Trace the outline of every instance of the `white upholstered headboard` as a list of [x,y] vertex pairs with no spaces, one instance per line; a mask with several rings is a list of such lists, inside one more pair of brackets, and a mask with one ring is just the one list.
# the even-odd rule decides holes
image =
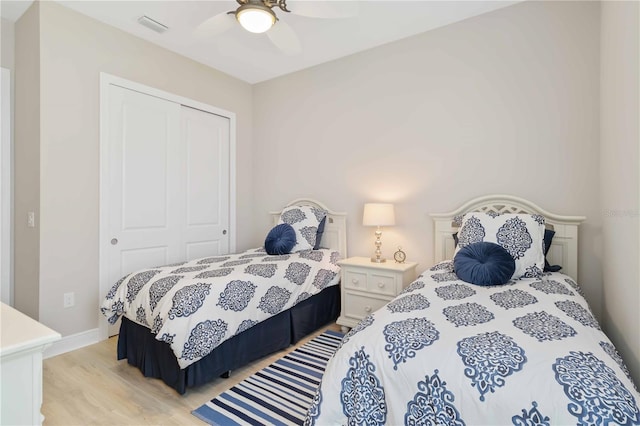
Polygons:
[[474,211],[502,213],[520,213],[539,214],[545,217],[547,228],[552,229],[555,233],[547,258],[550,264],[563,266],[561,272],[578,280],[578,225],[587,218],[583,216],[563,216],[550,213],[531,202],[521,198],[509,195],[488,195],[471,200],[452,212],[439,214],[430,214],[434,221],[435,229],[435,262],[453,258],[455,243],[452,236],[458,230],[462,217],[465,213]]
[[[347,258],[347,244],[346,221],[346,213],[336,212],[329,209],[323,204],[315,200],[311,199],[300,198],[292,201],[286,205],[283,209],[290,206],[313,206],[327,211],[327,218],[321,242],[321,247],[338,251],[343,258]],[[274,226],[278,223],[280,217],[281,211],[270,212]]]

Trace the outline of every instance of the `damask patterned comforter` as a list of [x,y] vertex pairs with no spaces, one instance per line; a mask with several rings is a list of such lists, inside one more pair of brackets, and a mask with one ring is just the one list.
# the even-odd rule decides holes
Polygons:
[[545,274],[542,278],[513,281],[503,286],[481,287],[458,280],[452,268],[452,262],[443,262],[428,270],[385,307],[367,317],[344,337],[341,347],[330,361],[307,418],[307,424],[363,424],[523,425],[640,425],[640,397],[621,358],[594,318],[577,284],[567,276],[559,273]]
[[181,368],[185,368],[208,354],[224,341],[318,293],[324,289],[339,282],[339,253],[324,249],[303,251],[279,256],[267,255],[263,247],[236,254],[199,259],[184,263],[152,268],[136,272],[122,278],[110,290],[101,307],[102,312],[112,324],[122,315],[135,322],[151,329],[157,340],[166,342],[171,346]]

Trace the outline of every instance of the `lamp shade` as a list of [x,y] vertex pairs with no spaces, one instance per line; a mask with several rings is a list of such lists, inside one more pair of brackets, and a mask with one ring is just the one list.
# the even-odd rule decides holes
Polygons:
[[393,204],[387,203],[367,203],[364,205],[363,224],[365,226],[386,226],[395,225],[395,217]]

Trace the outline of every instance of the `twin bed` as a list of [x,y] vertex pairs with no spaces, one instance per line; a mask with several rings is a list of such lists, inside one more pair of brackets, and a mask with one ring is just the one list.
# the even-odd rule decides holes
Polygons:
[[[307,221],[317,220],[311,212],[324,212],[326,218],[317,249],[302,250],[283,255],[268,255],[263,247],[236,254],[214,256],[178,264],[150,268],[127,275],[114,285],[102,304],[102,312],[112,323],[122,316],[118,342],[118,359],[126,359],[146,376],[162,379],[166,384],[182,394],[190,387],[201,385],[257,359],[287,347],[324,325],[336,319],[340,310],[339,271],[337,261],[346,255],[346,214],[331,211],[318,201],[298,198],[281,211],[271,213],[274,226],[283,221],[281,213],[289,211],[289,217],[302,224],[300,212],[307,211]],[[313,231],[315,238],[318,224],[312,223],[299,229]]]
[[[330,360],[306,420],[306,424],[481,424],[550,425],[561,424],[605,424],[640,425],[640,396],[619,354],[602,331],[575,280],[577,273],[578,226],[585,218],[554,215],[516,196],[485,196],[471,201],[452,213],[432,215],[435,224],[435,265],[425,271],[397,297],[379,310],[372,313],[346,334],[336,354]],[[154,314],[112,309],[114,300],[127,303],[127,290],[119,285],[119,296],[102,306],[124,315],[118,343],[118,359],[126,358],[146,375],[160,378],[181,393],[251,361],[286,347],[339,315],[339,287],[335,279],[338,270],[326,264],[310,274],[321,277],[314,295],[291,297],[280,312],[248,328],[231,327],[234,334],[203,357],[185,366],[184,351],[175,350],[170,343],[178,341],[178,350],[189,347],[189,338],[173,336],[174,332],[154,329]],[[179,266],[156,268],[159,276],[207,273],[206,281],[218,305],[243,298],[232,297],[222,291],[230,283],[213,281],[226,262],[238,263],[242,274],[233,280],[254,283],[256,292],[268,289],[292,278],[266,271],[287,271],[292,263],[317,262],[320,257],[334,263],[340,256],[346,257],[346,215],[328,211],[322,246],[328,250],[302,251],[288,256],[269,256],[258,248],[221,261],[199,259]],[[475,285],[460,279],[452,261],[466,243],[485,238],[485,228],[476,224],[497,218],[503,225],[500,229],[516,229],[509,253],[516,249],[514,268],[522,267],[522,275],[501,285]],[[527,257],[523,244],[540,249],[542,234],[536,239],[520,238],[529,232],[524,220],[547,228],[543,237],[551,230],[551,245],[541,246],[550,265],[562,265],[561,273],[537,263],[515,266]],[[180,311],[166,296],[168,311],[186,313],[203,298],[194,294]],[[305,205],[328,210],[313,200],[297,200],[289,205]],[[219,314],[200,321],[232,323]],[[137,292],[157,301],[152,291],[142,285]],[[214,332],[207,335],[206,341],[217,340]],[[274,213],[274,225],[281,214]]]
[[[537,425],[640,425],[640,397],[619,354],[599,326],[573,277],[577,277],[577,227],[584,218],[553,215],[524,200],[506,196],[491,196],[473,200],[454,212],[433,216],[436,233],[436,263],[413,282],[396,298],[364,319],[345,336],[339,349],[329,363],[306,420],[308,424],[356,424]],[[462,281],[454,271],[455,232],[461,240],[486,239],[491,235],[485,222],[502,220],[505,229],[517,222],[522,225],[527,217],[552,228],[555,233],[548,257],[550,264],[560,264],[564,273],[524,270],[533,277],[510,280],[503,285],[477,285]],[[524,231],[510,241],[521,250]]]

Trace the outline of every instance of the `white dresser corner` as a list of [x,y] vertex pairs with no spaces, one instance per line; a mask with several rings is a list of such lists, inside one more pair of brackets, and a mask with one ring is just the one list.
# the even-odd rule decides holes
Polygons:
[[43,417],[41,413],[42,397],[42,369],[43,351],[54,342],[61,338],[60,334],[2,302],[0,309],[0,425],[42,425]]

